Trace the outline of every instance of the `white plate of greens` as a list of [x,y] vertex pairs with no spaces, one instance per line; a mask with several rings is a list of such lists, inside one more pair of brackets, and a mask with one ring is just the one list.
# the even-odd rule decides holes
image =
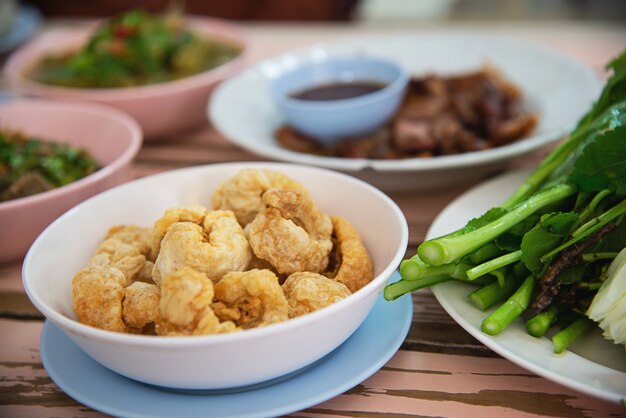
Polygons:
[[[477,287],[456,280],[435,285],[432,290],[439,302],[452,318],[474,337],[494,351],[513,362],[541,376],[587,394],[613,402],[624,402],[626,398],[626,352],[623,346],[604,339],[599,328],[592,329],[578,339],[563,353],[555,355],[552,341],[547,337],[536,338],[529,335],[525,329],[524,321],[520,317],[497,336],[491,336],[481,332],[481,322],[493,309],[484,312],[470,304],[467,297]],[[521,184],[528,175],[527,170],[509,173],[488,181],[470,190],[455,200],[441,212],[428,231],[427,239],[444,235],[464,226],[468,220],[477,217],[491,208],[501,204],[503,197],[507,196]]]

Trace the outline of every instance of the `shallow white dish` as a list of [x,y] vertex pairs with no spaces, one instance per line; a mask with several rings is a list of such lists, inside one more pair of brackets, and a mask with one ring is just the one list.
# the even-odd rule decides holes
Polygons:
[[[250,163],[226,163],[180,169],[136,180],[98,195],[76,206],[53,222],[35,241],[25,259],[22,272],[24,287],[33,304],[77,345],[96,361],[119,374],[146,383],[178,389],[226,389],[256,384],[280,377],[307,366],[329,353],[350,337],[366,318],[405,253],[408,240],[408,227],[403,214],[396,204],[380,191],[361,181],[334,171],[288,164]],[[305,186],[322,212],[347,218],[359,232],[372,259],[374,271],[373,280],[350,296],[324,309],[283,322],[236,333],[187,337],[156,337],[117,333],[88,326],[78,322],[72,308],[72,277],[87,264],[88,259],[111,226],[123,224],[151,226],[167,208],[196,203],[210,207],[210,199],[216,187],[244,168],[268,169],[281,172]]]
[[[489,314],[472,306],[467,300],[467,295],[476,287],[455,281],[439,284],[433,288],[433,293],[443,307],[455,321],[478,340],[499,354],[517,364],[543,377],[590,395],[614,402],[624,402],[626,398],[626,353],[623,347],[602,338],[599,331],[589,333],[577,340],[568,351],[562,354],[554,354],[551,340],[547,338],[534,338],[526,332],[523,321],[519,319],[513,323],[498,336],[493,337],[481,332],[481,322]],[[427,238],[432,238],[448,233],[461,227],[469,220],[481,214],[490,208],[499,205],[528,175],[528,171],[518,171],[503,175],[482,184],[470,190],[448,205],[438,216],[428,231]]]
[[[209,103],[208,114],[214,126],[235,144],[258,155],[272,159],[337,169],[357,176],[385,190],[433,188],[475,178],[505,167],[510,159],[538,149],[566,135],[599,94],[601,83],[593,71],[580,63],[555,51],[535,45],[512,40],[459,32],[453,33],[425,35],[413,34],[364,37],[333,43],[316,45],[284,54],[261,62],[224,83],[216,90]],[[384,160],[350,159],[317,156],[291,151],[278,146],[274,137],[274,130],[284,123],[268,92],[269,81],[305,60],[322,61],[330,56],[350,54],[378,56],[395,60],[413,75],[420,75],[430,72],[454,74],[475,70],[487,63],[492,64],[523,91],[527,108],[538,113],[540,121],[532,137],[507,146],[480,152],[427,159]]]

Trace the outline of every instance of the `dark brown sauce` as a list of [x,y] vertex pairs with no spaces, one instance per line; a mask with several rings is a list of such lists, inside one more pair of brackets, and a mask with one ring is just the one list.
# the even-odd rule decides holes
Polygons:
[[289,97],[300,100],[311,101],[325,101],[347,99],[362,96],[385,88],[387,84],[376,81],[358,81],[354,82],[341,82],[322,85],[298,91],[289,95]]

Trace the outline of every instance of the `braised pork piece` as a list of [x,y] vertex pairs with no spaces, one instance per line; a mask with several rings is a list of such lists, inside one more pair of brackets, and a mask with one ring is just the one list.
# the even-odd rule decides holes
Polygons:
[[508,81],[495,69],[487,66],[475,72],[447,77],[434,74],[412,79],[403,102],[392,121],[376,131],[361,137],[347,138],[332,147],[326,147],[286,125],[280,127],[276,133],[278,143],[285,148],[299,152],[347,158],[395,159],[449,155],[483,150],[508,144],[528,136],[537,125],[537,116],[524,110],[522,106],[522,95],[519,89]]

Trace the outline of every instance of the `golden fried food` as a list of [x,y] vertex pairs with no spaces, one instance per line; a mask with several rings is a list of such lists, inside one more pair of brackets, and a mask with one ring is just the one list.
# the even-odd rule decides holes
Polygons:
[[122,304],[122,317],[125,324],[129,327],[141,330],[147,325],[155,322],[159,314],[159,309],[160,289],[157,285],[141,282],[135,282],[128,286],[124,290],[124,298]]
[[212,204],[214,209],[219,209],[232,210],[242,226],[249,224],[259,212],[265,209],[265,205],[261,198],[263,194],[268,190],[274,188],[282,190],[298,190],[305,194],[309,194],[302,185],[281,173],[270,170],[246,169],[241,171],[218,187],[212,197]]
[[145,228],[133,225],[118,225],[110,228],[105,236],[105,240],[108,239],[113,238],[126,244],[136,247],[140,254],[144,255],[147,259],[150,257],[153,233],[151,228]]
[[280,275],[268,261],[260,259],[253,254],[252,258],[248,266],[247,270],[259,269],[260,270],[269,270],[278,276],[280,284],[284,281],[285,277],[284,275]]
[[124,297],[124,285],[127,277],[118,269],[111,266],[101,266],[93,265],[85,268],[77,273],[73,279],[72,285],[73,308],[80,323],[107,330],[119,332],[129,332],[122,318],[122,301]]
[[319,273],[325,270],[328,264],[328,257],[333,245],[331,240],[332,226],[329,216],[321,212],[307,194],[294,190],[287,190],[271,189],[263,194],[262,199],[267,208],[260,212],[246,228],[246,233],[254,254],[259,258],[268,261],[280,274],[289,274],[300,271],[310,271]]
[[143,268],[146,263],[146,257],[140,253],[138,248],[131,244],[127,244],[115,238],[108,238],[101,243],[96,250],[94,255],[88,260],[88,265],[105,266],[111,266],[120,270],[124,275],[126,279],[124,286],[129,285],[135,278],[138,272]]
[[184,267],[179,270],[165,277],[162,282],[159,306],[159,316],[156,322],[156,331],[158,335],[176,336],[183,335],[199,335],[225,333],[237,331],[236,325],[231,321],[220,322],[211,308],[214,292],[213,282],[203,273],[188,267]]
[[335,303],[351,295],[350,291],[344,284],[316,273],[306,272],[298,272],[290,275],[282,286],[285,295],[289,306],[289,317],[292,318],[306,314],[320,309]]
[[287,320],[289,310],[286,298],[275,274],[269,270],[261,270],[256,269],[243,272],[230,272],[215,285],[215,301],[213,308],[218,317],[222,320],[229,320],[245,329],[259,326],[263,326]]
[[173,224],[179,222],[191,222],[200,225],[202,225],[208,212],[208,209],[200,205],[188,205],[186,206],[178,207],[167,209],[162,217],[155,222],[153,232],[151,255],[151,260],[155,260],[160,250],[161,242],[166,233],[168,228]]
[[153,271],[153,279],[158,284],[166,276],[185,266],[193,268],[204,273],[215,282],[221,279],[224,274],[230,271],[242,271],[246,269],[252,257],[252,252],[242,229],[231,211],[220,211],[210,211],[205,218],[204,229],[198,225],[190,222],[178,222],[171,225],[161,242],[161,249],[155,263]]
[[137,273],[134,278],[134,282],[141,282],[154,284],[154,279],[153,281],[152,275],[154,264],[152,261],[146,261],[144,265]]
[[198,204],[167,209],[152,229],[126,224],[111,227],[84,269],[73,278],[73,307],[80,322],[110,331],[168,336],[183,336],[227,333],[277,323],[318,310],[345,298],[372,280],[372,262],[357,231],[344,218],[328,216],[318,208],[307,191],[298,183],[284,175],[270,170],[244,170],[222,184],[212,197],[213,211]]
[[333,227],[333,234],[337,244],[335,249],[336,263],[337,268],[332,272],[326,274],[337,281],[344,284],[354,293],[368,283],[373,279],[373,271],[371,259],[363,243],[357,230],[345,219],[339,216],[331,216]]

